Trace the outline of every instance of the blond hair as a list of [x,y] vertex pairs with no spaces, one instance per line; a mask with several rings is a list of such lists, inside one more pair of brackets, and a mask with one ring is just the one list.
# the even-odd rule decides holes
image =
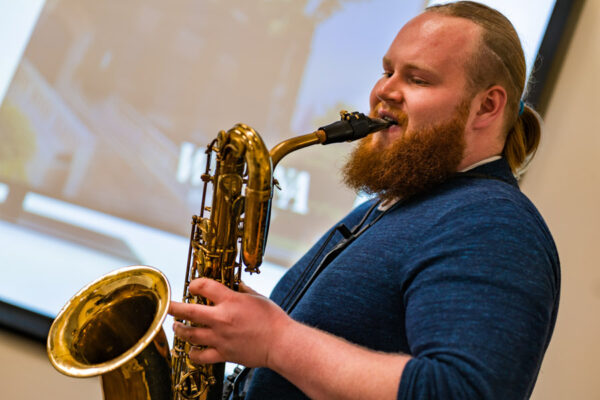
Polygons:
[[532,107],[525,105],[521,106],[521,100],[523,96],[527,71],[523,50],[518,36],[511,22],[501,13],[487,6],[472,1],[459,1],[457,2],[427,7],[426,11],[451,16],[468,19],[482,28],[482,33],[480,43],[475,53],[467,63],[468,85],[467,90],[473,94],[497,84],[503,87],[507,93],[507,100],[504,125],[506,137],[503,150],[503,154],[515,175],[519,176],[533,156],[539,144],[541,133],[541,118]]

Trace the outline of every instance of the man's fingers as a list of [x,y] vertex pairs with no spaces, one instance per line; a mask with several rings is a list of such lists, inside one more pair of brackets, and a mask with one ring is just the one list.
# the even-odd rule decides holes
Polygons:
[[196,364],[212,364],[226,361],[224,357],[214,348],[206,348],[202,349],[198,348],[192,348],[189,353],[189,358]]
[[206,278],[200,278],[192,281],[189,285],[189,290],[191,294],[198,296],[202,296],[210,300],[216,304],[221,302],[234,292],[222,284],[212,279]]
[[185,341],[193,345],[198,346],[214,346],[214,335],[209,328],[199,327],[194,327],[188,326],[178,322],[173,323],[173,329],[176,336]]
[[199,324],[210,325],[212,318],[212,307],[208,306],[171,301],[168,313],[178,319],[190,321]]

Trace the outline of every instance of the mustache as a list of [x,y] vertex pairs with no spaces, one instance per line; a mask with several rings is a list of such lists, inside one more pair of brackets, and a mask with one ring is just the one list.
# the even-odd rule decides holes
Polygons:
[[385,120],[393,122],[398,125],[405,128],[408,123],[408,115],[401,110],[384,108],[382,103],[378,103],[375,107],[370,113],[370,117],[376,118],[380,118]]

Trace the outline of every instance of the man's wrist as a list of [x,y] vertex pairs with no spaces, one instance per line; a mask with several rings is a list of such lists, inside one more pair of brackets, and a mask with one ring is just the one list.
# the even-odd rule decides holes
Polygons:
[[267,348],[266,367],[280,373],[285,366],[285,361],[289,359],[292,354],[290,354],[292,349],[289,349],[290,344],[294,343],[294,337],[298,336],[295,332],[303,326],[300,323],[292,319],[289,315],[285,314],[274,324],[269,344]]

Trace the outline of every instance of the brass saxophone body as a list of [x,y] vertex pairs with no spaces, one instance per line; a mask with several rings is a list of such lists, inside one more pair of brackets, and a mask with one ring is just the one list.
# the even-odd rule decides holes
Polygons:
[[[61,309],[50,329],[47,346],[50,361],[60,373],[77,377],[101,376],[105,399],[221,400],[224,378],[224,364],[194,365],[187,356],[191,345],[175,337],[171,353],[162,327],[170,303],[170,289],[166,276],[156,269],[144,266],[122,268],[106,275],[84,287]],[[193,279],[204,277],[214,279],[236,291],[241,279],[242,268],[249,273],[258,273],[266,244],[274,179],[273,171],[278,162],[289,153],[307,146],[354,140],[389,126],[395,122],[366,117],[362,114],[341,112],[342,119],[314,132],[287,140],[268,151],[259,134],[245,124],[238,124],[228,131],[221,131],[208,147],[206,172],[202,176],[204,187],[200,216],[193,216],[183,294],[183,302],[211,305],[207,299],[189,294],[188,287]],[[209,185],[213,186],[210,208],[205,203]],[[217,158],[214,174],[209,174],[213,154]]]

